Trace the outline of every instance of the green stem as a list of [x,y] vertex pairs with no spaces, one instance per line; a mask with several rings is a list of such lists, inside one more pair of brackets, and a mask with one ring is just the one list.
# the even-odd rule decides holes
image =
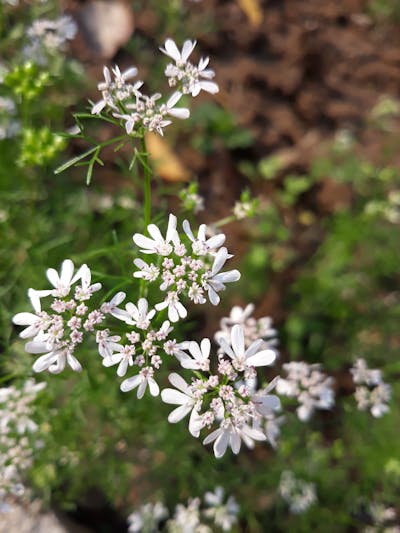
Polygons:
[[143,186],[144,188],[144,221],[145,229],[150,224],[151,218],[151,172],[144,134],[141,138],[141,146],[143,162],[142,166],[144,173],[144,182]]
[[[141,154],[140,161],[142,164],[144,175],[143,187],[144,193],[144,225],[146,230],[151,221],[151,171],[149,159],[144,135],[144,131],[141,138]],[[142,279],[140,285],[140,297],[146,297],[147,293],[147,286],[144,279]]]
[[230,215],[226,217],[222,219],[221,219],[213,224],[214,227],[220,227],[236,220],[236,218],[234,215]]

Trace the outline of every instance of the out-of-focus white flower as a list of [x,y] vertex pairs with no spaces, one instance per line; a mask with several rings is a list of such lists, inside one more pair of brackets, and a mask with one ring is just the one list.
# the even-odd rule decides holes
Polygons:
[[60,52],[64,51],[67,41],[73,40],[77,32],[77,24],[71,16],[64,15],[54,20],[42,19],[38,19],[34,21],[27,31],[28,42],[23,50],[23,55],[28,59],[42,65],[46,65],[48,61],[48,56]]
[[166,66],[165,73],[171,87],[175,87],[183,93],[189,93],[194,97],[198,95],[201,90],[214,94],[219,91],[219,87],[215,82],[211,81],[215,76],[215,72],[207,67],[209,62],[209,58],[201,58],[197,66],[193,65],[188,59],[196,45],[196,41],[186,40],[180,52],[175,42],[170,38],[165,41],[164,48],[160,48],[161,51],[175,61],[175,65],[171,63]]
[[147,503],[143,505],[136,511],[130,514],[127,519],[128,523],[128,533],[139,533],[144,532],[149,533],[158,531],[159,524],[167,518],[169,514],[167,509],[160,501],[155,503]]
[[224,531],[231,531],[232,527],[237,523],[237,518],[240,508],[233,496],[229,497],[225,504],[224,502],[224,489],[221,487],[216,487],[215,492],[206,492],[204,499],[205,503],[209,508],[204,511],[205,516],[214,520],[214,524],[219,527]]
[[355,392],[355,397],[358,409],[363,410],[370,410],[371,414],[377,418],[381,417],[389,411],[388,403],[391,397],[391,389],[390,385],[383,382],[381,369],[369,369],[365,360],[359,357],[350,371],[354,382],[357,386]]
[[277,335],[277,330],[272,327],[272,319],[269,317],[262,317],[258,320],[252,316],[255,308],[254,304],[249,304],[244,308],[235,305],[231,310],[229,317],[223,317],[220,322],[220,330],[216,332],[214,339],[218,342],[222,336],[228,343],[230,338],[232,326],[238,324],[242,326],[245,340],[245,346],[249,347],[251,343],[258,339],[262,338],[264,342],[261,347],[266,348],[275,349],[278,356],[276,345],[278,344]]
[[304,421],[308,421],[316,409],[330,409],[334,404],[333,379],[325,375],[320,369],[320,365],[316,364],[310,365],[304,362],[291,362],[283,365],[283,369],[287,372],[287,379],[279,379],[276,389],[278,394],[290,397],[295,397],[298,401],[300,405],[297,409],[297,414],[300,420]]
[[279,493],[289,506],[290,512],[294,514],[301,514],[308,510],[310,506],[314,504],[317,500],[316,492],[314,483],[308,483],[303,480],[295,478],[293,472],[289,471],[284,471],[282,473],[278,490]]

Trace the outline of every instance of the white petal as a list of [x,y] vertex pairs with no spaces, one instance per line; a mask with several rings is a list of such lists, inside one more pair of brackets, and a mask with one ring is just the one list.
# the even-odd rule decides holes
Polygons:
[[235,431],[231,433],[230,438],[230,445],[232,450],[234,454],[238,454],[240,450],[241,446],[241,439],[239,435],[236,431]]
[[176,229],[177,225],[177,219],[175,215],[171,214],[169,216],[167,232],[166,237],[166,241],[169,242],[174,240],[178,236],[177,233]]
[[184,405],[188,403],[189,397],[185,394],[174,389],[167,388],[167,389],[162,390],[161,395],[161,397],[164,403],[165,403],[176,405]]
[[246,359],[247,365],[257,367],[262,366],[266,366],[271,364],[275,361],[276,357],[276,352],[272,350],[267,349],[257,353],[253,355]]
[[239,280],[241,276],[240,272],[237,270],[232,270],[225,272],[215,275],[214,280],[222,283],[235,282]]
[[216,83],[209,81],[200,81],[199,84],[201,89],[211,94],[215,94],[219,92],[219,87]]
[[215,257],[212,269],[212,276],[214,276],[219,272],[226,262],[228,253],[226,247],[222,247],[217,253]]
[[128,358],[123,358],[120,363],[117,370],[117,374],[120,378],[121,377],[125,376],[126,373],[128,368]]
[[182,61],[185,63],[196,45],[196,41],[194,41],[186,40],[183,45],[181,56]]
[[224,351],[227,355],[233,359],[235,358],[235,354],[232,349],[228,343],[225,338],[221,337],[222,338],[219,338],[218,342],[220,345],[220,346]]
[[[74,270],[74,266],[73,262],[69,259],[67,259],[63,261],[61,269],[60,282],[61,280],[62,285],[67,286],[69,286],[71,282],[73,275]],[[85,264],[86,268],[89,268],[86,266]]]
[[33,325],[37,320],[38,322],[38,317],[35,315],[31,313],[27,312],[23,312],[16,314],[12,319],[13,323],[20,326]]
[[46,272],[47,277],[51,284],[56,288],[59,283],[60,279],[57,271],[53,268],[49,268]]
[[150,224],[147,228],[148,231],[151,237],[157,242],[164,241],[164,239],[161,233],[159,228],[154,224]]
[[169,38],[169,39],[166,40],[164,45],[164,49],[160,48],[162,52],[169,56],[177,62],[181,61],[181,55],[177,47],[177,46],[173,40]]
[[208,290],[208,296],[211,304],[215,306],[219,304],[220,300],[220,298],[216,291],[210,286]]
[[172,108],[174,109],[169,109],[168,114],[176,118],[184,120],[189,118],[190,117],[190,113],[189,109],[185,108]]
[[176,423],[180,421],[192,410],[192,406],[188,405],[181,405],[170,413],[168,417],[168,421],[171,423]]
[[68,353],[67,356],[67,361],[69,365],[72,369],[73,370],[77,372],[81,372],[82,371],[82,367],[78,360],[72,354]]
[[212,442],[218,438],[222,431],[220,428],[218,428],[212,432],[203,440],[203,444],[206,445]]
[[141,234],[137,233],[133,235],[133,240],[135,244],[141,248],[147,249],[150,250],[154,250],[155,244],[155,242],[151,239]]
[[126,392],[130,391],[136,387],[141,383],[142,379],[140,375],[136,375],[132,377],[127,379],[122,382],[120,387],[121,391]]
[[264,343],[263,339],[258,339],[251,343],[251,344],[248,348],[245,353],[246,358],[247,358],[253,355],[259,351],[260,346]]
[[149,388],[150,390],[150,394],[155,397],[156,396],[158,396],[160,391],[159,387],[157,383],[153,378],[149,378],[148,381]]
[[209,238],[206,242],[207,246],[211,249],[218,248],[224,243],[226,238],[225,234],[219,234]]
[[193,408],[190,416],[189,423],[189,431],[194,438],[198,438],[200,434],[200,430],[201,430],[203,426],[202,419],[198,412],[195,408]]
[[201,345],[202,356],[203,354],[204,358],[208,358],[210,353],[211,345],[210,339],[206,338],[204,338],[201,342],[200,347]]
[[25,346],[25,349],[28,353],[35,354],[43,353],[48,351],[49,350],[49,346],[46,342],[40,341],[30,341],[32,342],[28,342]]
[[235,354],[237,356],[241,359],[244,355],[244,336],[243,329],[239,324],[238,326],[237,324],[232,327],[231,334],[232,347]]
[[58,357],[58,353],[54,354],[54,352],[51,352],[44,355],[43,355],[36,360],[33,365],[32,368],[35,372],[41,372],[49,368],[50,365],[56,361]]
[[220,458],[225,454],[228,444],[230,437],[230,433],[228,430],[224,430],[222,433],[216,440],[213,447],[215,456],[216,458]]
[[192,242],[195,241],[195,238],[191,229],[190,224],[188,220],[184,220],[182,226],[185,233]]
[[178,389],[184,393],[190,395],[189,392],[189,387],[185,380],[178,374],[176,373],[171,373],[168,378],[171,384]]

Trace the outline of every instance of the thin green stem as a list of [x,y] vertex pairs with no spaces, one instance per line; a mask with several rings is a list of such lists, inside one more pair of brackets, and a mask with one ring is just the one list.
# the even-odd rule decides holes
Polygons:
[[144,191],[144,221],[145,229],[150,224],[151,218],[151,169],[149,163],[149,159],[147,151],[145,138],[144,135],[141,138],[141,144],[143,164],[142,164],[144,175],[144,185],[143,183]]
[[226,217],[222,219],[221,219],[213,224],[214,227],[220,227],[236,220],[236,218],[234,215],[230,215]]

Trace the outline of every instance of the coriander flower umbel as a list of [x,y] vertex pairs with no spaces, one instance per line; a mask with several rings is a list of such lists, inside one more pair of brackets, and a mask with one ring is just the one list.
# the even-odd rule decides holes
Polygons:
[[[139,94],[139,90],[143,84],[143,82],[139,81],[134,84],[126,83],[130,79],[136,77],[138,71],[136,67],[131,67],[123,72],[122,73],[117,65],[110,71],[108,67],[104,66],[103,71],[104,77],[104,81],[98,84],[98,89],[102,94],[102,99],[93,105],[91,113],[94,114],[98,114],[107,106],[114,110],[118,110],[120,103]],[[114,77],[112,79],[111,72]]]
[[[197,438],[203,428],[211,428],[215,422],[219,425],[202,442],[206,444],[214,442],[214,453],[217,458],[222,457],[229,446],[235,454],[239,452],[242,440],[250,448],[254,446],[254,441],[264,441],[269,438],[261,428],[263,419],[268,419],[281,406],[278,396],[268,393],[275,387],[277,379],[273,380],[267,388],[252,394],[244,383],[244,378],[256,372],[254,366],[248,366],[241,361],[235,366],[230,360],[225,358],[226,352],[219,355],[217,373],[213,374],[210,368],[210,341],[206,338],[199,343],[189,342],[181,343],[177,357],[183,367],[194,371],[194,376],[190,384],[177,374],[170,374],[170,382],[179,390],[165,389],[160,393],[164,402],[179,405],[170,414],[168,420],[172,423],[176,423],[190,413],[189,431]],[[233,343],[234,349],[228,346],[227,351],[236,356],[234,350],[245,360],[245,351],[240,340],[240,334],[235,331]],[[262,354],[256,360],[257,343],[255,343],[247,360],[266,363],[267,356]],[[276,357],[268,353],[268,365]],[[184,351],[189,350],[193,359]],[[231,354],[227,356],[232,360]]]
[[184,94],[190,93],[194,98],[203,90],[212,94],[219,92],[219,87],[215,82],[211,81],[215,76],[215,72],[207,67],[209,62],[209,58],[201,58],[197,66],[193,65],[188,59],[196,45],[196,41],[186,40],[183,45],[182,51],[179,50],[175,42],[170,38],[165,41],[164,48],[159,48],[163,53],[171,58],[175,61],[175,65],[171,63],[166,66],[165,73],[171,87],[175,87]]
[[226,261],[232,257],[225,247],[219,248],[225,239],[225,234],[220,234],[206,240],[207,227],[203,225],[199,231],[196,239],[187,221],[183,222],[184,235],[180,236],[177,230],[177,219],[172,213],[169,217],[168,227],[165,238],[157,226],[150,224],[147,229],[150,237],[140,234],[135,234],[132,239],[141,249],[141,253],[158,255],[163,258],[162,262],[156,259],[154,263],[147,263],[138,257],[133,263],[140,269],[134,273],[134,277],[143,279],[150,282],[160,280],[160,290],[168,292],[163,300],[155,305],[157,311],[168,310],[168,318],[172,323],[187,316],[187,311],[182,298],[187,298],[196,304],[204,304],[206,300],[205,296],[207,292],[212,305],[217,305],[221,299],[217,293],[226,288],[225,284],[236,281],[240,278],[240,273],[236,270],[221,272]]
[[160,93],[156,93],[150,97],[142,94],[137,94],[135,103],[126,104],[127,113],[113,113],[114,117],[123,119],[125,122],[126,133],[131,134],[135,128],[142,127],[151,132],[155,131],[163,137],[163,129],[173,122],[168,117],[174,117],[183,120],[189,118],[190,114],[188,108],[175,107],[181,98],[182,94],[177,91],[170,96],[166,103],[158,103],[158,100],[163,97]]
[[[18,313],[13,317],[13,321],[16,325],[27,326],[20,334],[21,338],[32,340],[26,344],[25,349],[28,353],[37,354],[42,354],[33,365],[33,369],[36,373],[47,369],[52,373],[58,373],[62,371],[67,363],[75,371],[82,371],[81,365],[74,355],[76,347],[82,343],[86,333],[94,330],[94,328],[104,320],[104,314],[96,308],[89,312],[89,306],[85,304],[90,300],[94,292],[98,291],[102,285],[98,283],[91,285],[91,276],[90,269],[85,264],[74,274],[74,263],[68,259],[63,262],[60,274],[54,269],[47,269],[47,276],[54,289],[38,291],[30,288],[28,294],[35,313]],[[41,300],[51,296],[53,299],[47,311],[43,310]],[[81,284],[75,287],[74,296],[70,297],[71,287],[80,280]]]

